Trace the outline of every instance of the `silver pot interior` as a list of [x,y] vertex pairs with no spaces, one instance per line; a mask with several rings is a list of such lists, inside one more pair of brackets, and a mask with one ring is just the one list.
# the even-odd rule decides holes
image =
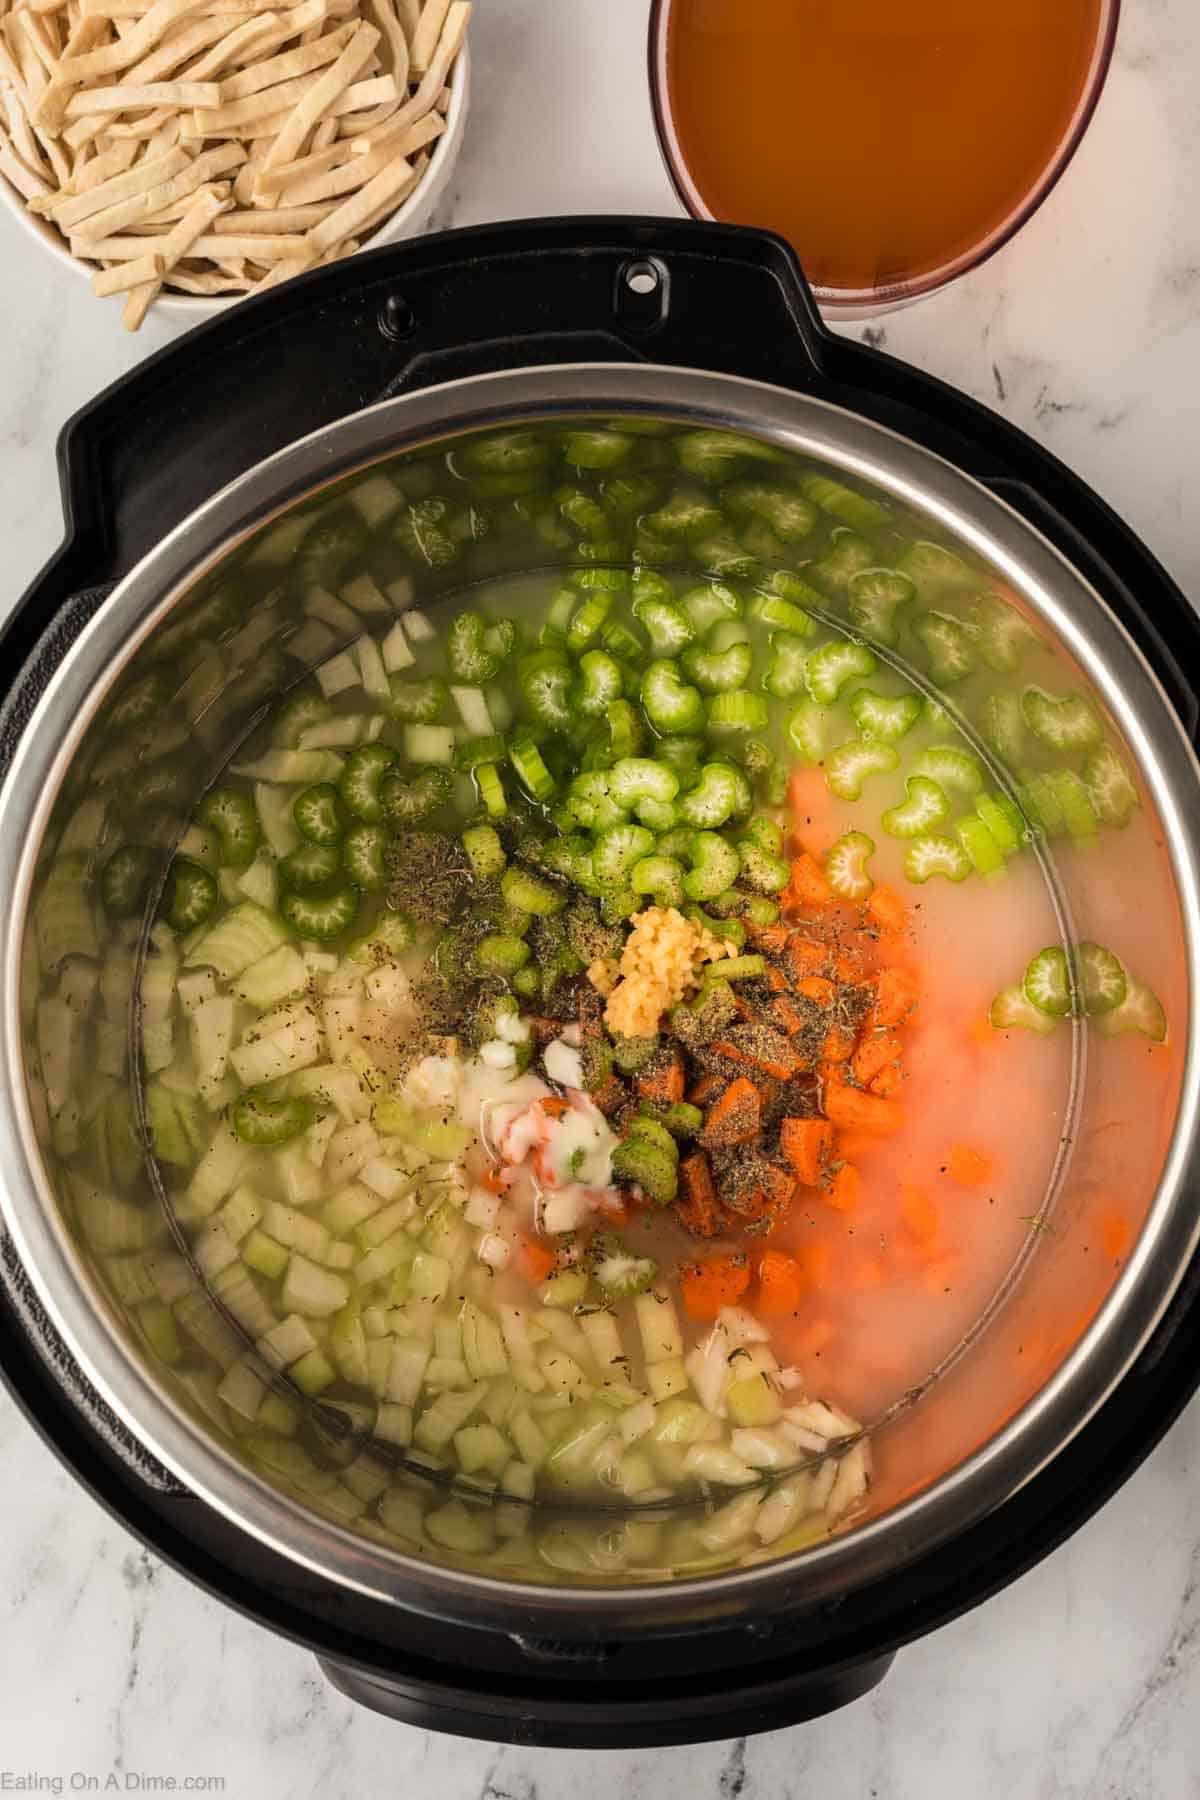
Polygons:
[[[639,370],[581,370],[479,383],[380,407],[265,465],[176,533],[115,592],[68,656],[29,727],[0,808],[7,926],[4,1135],[5,1216],[36,1284],[90,1377],[149,1448],[236,1522],[351,1587],[467,1613],[522,1591],[526,1606],[622,1606],[632,1590],[661,1608],[750,1605],[784,1569],[791,1596],[822,1595],[886,1569],[998,1503],[1055,1453],[1110,1391],[1167,1304],[1196,1235],[1182,1185],[1191,1148],[1191,1066],[1196,768],[1156,681],[1109,610],[1028,526],[934,457],[829,408],[749,384]],[[813,635],[870,644],[882,683],[921,702],[920,724],[856,801],[832,801],[818,765],[858,730],[843,698],[820,719],[824,743],[774,748],[800,774],[798,831],[819,853],[838,830],[865,829],[919,929],[922,1000],[906,1039],[908,1156],[856,1141],[864,1184],[887,1185],[890,1228],[816,1200],[805,1296],[789,1345],[807,1397],[837,1406],[863,1433],[799,1446],[779,1475],[650,1498],[507,1492],[495,1458],[464,1479],[438,1454],[375,1432],[381,1388],[347,1383],[319,1318],[281,1360],[263,1340],[285,1313],[277,1278],[226,1253],[211,1227],[227,1191],[197,1175],[229,1107],[225,1086],[198,1104],[177,977],[192,942],[159,918],[173,854],[211,861],[213,842],[190,823],[195,804],[225,769],[269,754],[278,701],[347,650],[361,682],[356,646],[417,608],[440,640],[465,605],[519,617],[560,590],[606,598],[628,622],[633,564],[660,569],[677,591],[720,580],[749,602],[783,569],[807,584]],[[919,886],[902,877],[906,841],[879,833],[879,809],[902,804],[914,756],[941,746],[960,758],[944,838],[975,809],[974,768],[1020,826],[1021,848],[989,876],[960,866]],[[1056,1021],[1017,998],[994,1025],[988,1005],[1048,945],[1065,946],[1068,983]],[[621,426],[633,420],[630,458],[617,469],[575,469],[563,457],[571,427]],[[723,518],[674,540],[648,519],[677,489]],[[803,496],[792,539],[754,501],[755,482]],[[252,1175],[266,1199],[312,1204],[292,1151],[289,1172]],[[617,521],[604,539],[568,488]],[[242,899],[247,869],[225,867],[223,893]],[[347,1230],[341,1268],[365,1252]]]

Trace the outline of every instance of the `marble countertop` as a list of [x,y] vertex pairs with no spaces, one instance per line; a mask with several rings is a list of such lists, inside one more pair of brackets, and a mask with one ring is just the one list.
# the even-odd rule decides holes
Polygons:
[[[1200,1525],[1200,1403],[1195,1403],[1115,1501],[1038,1570],[954,1626],[903,1653],[883,1687],[834,1718],[768,1736],[670,1752],[591,1754],[509,1749],[431,1736],[357,1711],[326,1688],[311,1659],[207,1599],[145,1552],[70,1481],[8,1401],[0,1394],[2,1644],[0,1794],[24,1780],[130,1793],[186,1777],[216,1777],[232,1800],[318,1795],[327,1800],[400,1792],[446,1800],[518,1800],[655,1795],[664,1785],[714,1800],[943,1800],[969,1792],[989,1800],[1174,1800],[1200,1794]],[[1200,409],[1196,406],[1200,354],[1200,136],[1200,12],[1191,0],[1127,0],[1114,69],[1089,136],[1060,186],[1026,231],[971,279],[866,329],[870,339],[977,395],[1032,433],[1078,470],[1138,529],[1187,591],[1200,600]],[[577,211],[676,213],[656,151],[645,90],[642,0],[480,0],[474,29],[475,92],[466,148],[436,224]],[[131,340],[121,332],[117,305],[100,303],[1,218],[0,263],[6,276],[0,337],[0,475],[6,500],[7,605],[60,538],[53,444],[61,423],[104,385],[173,335],[159,320]]]

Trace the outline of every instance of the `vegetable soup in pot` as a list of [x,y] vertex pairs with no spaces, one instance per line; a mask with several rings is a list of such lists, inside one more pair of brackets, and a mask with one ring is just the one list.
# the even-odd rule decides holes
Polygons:
[[[1089,1032],[1139,1046],[1126,1079],[1152,1093],[1168,1033],[1155,931],[1131,923],[1111,861],[1155,856],[1136,785],[1105,718],[1009,591],[901,510],[768,445],[726,432],[622,419],[491,432],[379,464],[263,529],[166,632],[117,695],[37,902],[41,1095],[81,1228],[147,1342],[254,1464],[344,1522],[453,1555],[496,1551],[511,1570],[555,1558],[530,1535],[539,1502],[642,1516],[621,1567],[658,1576],[798,1548],[852,1522],[869,1501],[873,1427],[914,1403],[1000,1303],[1051,1220]],[[163,861],[150,826],[178,783],[183,738],[218,697],[211,643],[230,628],[259,635],[246,675],[260,704],[248,737],[208,745],[221,765]],[[90,790],[138,764],[125,841],[84,855]],[[1065,857],[1088,892],[1089,941],[1074,939],[1056,867]],[[154,1157],[157,1199],[139,1189],[143,1126]],[[137,979],[137,1069],[130,1077],[127,995]],[[314,670],[286,687],[276,643]],[[687,1500],[705,1506],[663,1524],[655,1511]]]

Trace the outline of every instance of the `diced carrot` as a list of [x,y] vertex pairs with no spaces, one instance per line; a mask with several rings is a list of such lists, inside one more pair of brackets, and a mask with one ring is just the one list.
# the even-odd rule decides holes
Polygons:
[[736,1011],[744,1022],[750,1022],[754,1016],[754,1009],[747,997],[741,993],[735,985],[731,983],[728,984],[730,998]]
[[879,1137],[861,1132],[847,1132],[843,1131],[838,1133],[837,1142],[838,1158],[857,1166],[877,1153],[879,1149]]
[[763,1253],[758,1262],[759,1289],[757,1307],[761,1315],[774,1317],[797,1311],[803,1297],[804,1279],[800,1263],[793,1257],[777,1250],[770,1250]]
[[797,827],[806,820],[807,814],[826,811],[830,804],[830,796],[820,769],[815,766],[800,766],[794,770],[789,782],[788,805],[797,822]]
[[828,959],[828,949],[797,932],[792,932],[785,953],[785,960],[794,983],[798,983],[826,966]]
[[720,1076],[714,1072],[710,1071],[699,1076],[686,1095],[689,1103],[703,1107],[721,1090],[723,1084]]
[[763,1234],[768,1235],[789,1215],[800,1188],[789,1170],[774,1168],[768,1178],[767,1191],[763,1194],[764,1206],[762,1216],[764,1221]]
[[899,1025],[909,1017],[919,999],[919,989],[915,978],[905,970],[895,967],[890,967],[881,971],[878,978],[874,1017],[876,1024],[883,1027]]
[[501,1170],[497,1167],[488,1170],[479,1177],[479,1185],[495,1195],[505,1192],[505,1179]]
[[824,1195],[829,1205],[839,1212],[852,1212],[858,1205],[861,1193],[861,1178],[858,1170],[851,1163],[843,1162],[836,1171],[831,1181],[824,1190]]
[[667,1104],[683,1100],[685,1084],[685,1069],[683,1053],[679,1045],[673,1045],[669,1055],[663,1058],[645,1074],[638,1078],[635,1085],[638,1093],[642,1098]]
[[564,1097],[555,1095],[547,1095],[540,1100],[541,1111],[549,1118],[556,1118],[562,1116],[568,1109],[569,1103]]
[[832,1259],[829,1244],[818,1241],[807,1244],[796,1253],[808,1283],[817,1288],[823,1288],[828,1284],[832,1266]]
[[517,1253],[517,1263],[520,1271],[531,1284],[537,1285],[548,1278],[556,1263],[556,1253],[548,1246],[529,1238],[521,1239]]
[[723,1228],[724,1218],[716,1192],[707,1155],[702,1150],[691,1153],[679,1163],[680,1195],[676,1202],[676,1211],[685,1227],[699,1237],[717,1236]]
[[727,1039],[715,1040],[711,1049],[729,1060],[746,1066],[775,1080],[783,1081],[791,1079],[800,1069],[800,1061],[791,1048],[786,1039],[764,1028],[762,1045],[757,1044],[752,1048],[737,1045]]
[[747,935],[759,951],[775,955],[782,954],[787,945],[790,933],[788,927],[780,924],[765,926],[748,923],[746,927]]
[[805,1022],[802,1016],[786,997],[780,996],[771,1001],[768,1009],[777,1026],[788,1036],[794,1036],[802,1030]]
[[922,1285],[929,1294],[941,1295],[952,1285],[957,1265],[952,1257],[941,1257],[927,1265],[922,1277]]
[[903,1111],[895,1101],[868,1094],[847,1084],[828,1086],[824,1096],[825,1114],[836,1127],[884,1134],[894,1132],[902,1126],[904,1119]]
[[618,1075],[611,1070],[598,1087],[590,1089],[589,1096],[595,1106],[607,1117],[620,1110],[628,1096],[627,1089]]
[[967,1144],[955,1143],[946,1154],[945,1171],[951,1180],[963,1186],[977,1186],[985,1184],[991,1177],[994,1165],[991,1157]]
[[872,1093],[882,1097],[891,1097],[897,1094],[903,1085],[904,1077],[899,1062],[890,1062],[869,1082],[869,1088]]
[[1120,1260],[1126,1254],[1131,1238],[1131,1230],[1129,1222],[1126,1218],[1115,1212],[1107,1212],[1099,1219],[1099,1228],[1101,1245],[1106,1257],[1115,1262]]
[[759,1135],[761,1121],[761,1098],[758,1090],[747,1077],[737,1077],[710,1106],[699,1136],[702,1143],[709,1148],[724,1148],[751,1141]]
[[680,1288],[685,1309],[691,1318],[704,1321],[715,1319],[723,1307],[736,1304],[751,1283],[751,1269],[745,1255],[708,1257],[702,1261],[681,1267]]
[[906,1183],[901,1189],[899,1213],[902,1222],[911,1235],[923,1245],[928,1245],[939,1235],[940,1219],[937,1208],[924,1190]]
[[815,1187],[821,1182],[833,1145],[833,1127],[824,1119],[785,1117],[780,1124],[780,1150],[795,1172],[797,1179],[806,1186]]
[[908,924],[908,910],[902,898],[888,884],[876,884],[865,904],[866,913],[875,925],[886,932],[901,933]]
[[828,1345],[835,1335],[835,1328],[828,1318],[819,1318],[811,1323],[793,1342],[793,1353],[797,1358],[816,1357]]
[[792,861],[790,882],[780,896],[780,903],[785,912],[811,907],[824,907],[833,903],[835,896],[819,864],[808,851],[803,851]]
[[869,1085],[885,1066],[896,1061],[902,1055],[902,1046],[898,1038],[888,1032],[865,1037],[852,1058],[851,1067],[855,1078],[864,1086]]
[[877,1256],[864,1255],[854,1259],[848,1271],[849,1278],[853,1285],[860,1289],[873,1289],[882,1286],[888,1273],[882,1258]]
[[846,1067],[844,1063],[826,1060],[822,1060],[818,1062],[816,1071],[821,1084],[822,1096],[835,1088],[847,1085]]
[[797,985],[797,992],[823,1006],[829,1006],[836,996],[837,990],[833,981],[823,976],[809,975],[800,980]]
[[768,964],[763,977],[769,990],[774,994],[787,993],[789,986],[787,978],[781,970]]
[[848,1062],[855,1048],[855,1040],[851,1034],[839,1028],[835,1027],[828,1032],[822,1046],[821,1057],[824,1062],[842,1064]]
[[743,1226],[751,1226],[761,1235],[769,1235],[788,1213],[797,1190],[797,1184],[792,1173],[772,1164],[765,1172],[762,1185],[739,1199],[735,1221]]

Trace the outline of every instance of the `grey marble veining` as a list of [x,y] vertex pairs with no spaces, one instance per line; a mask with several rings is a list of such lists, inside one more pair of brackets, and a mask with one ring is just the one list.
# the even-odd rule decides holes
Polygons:
[[[1200,1410],[1194,1405],[1113,1503],[1039,1569],[964,1619],[903,1653],[883,1687],[838,1716],[790,1731],[686,1750],[573,1756],[436,1738],[359,1713],[324,1686],[310,1658],[211,1601],[148,1555],[69,1480],[8,1401],[0,1398],[0,1595],[0,1794],[20,1780],[97,1776],[100,1791],[146,1791],[146,1778],[218,1777],[229,1797],[351,1799],[398,1793],[424,1800],[659,1800],[665,1789],[715,1800],[1180,1800],[1200,1794]],[[1200,11],[1191,0],[1126,0],[1116,66],[1090,134],[1059,188],[1029,227],[977,274],[940,296],[856,331],[994,405],[1078,469],[1140,530],[1187,591],[1200,598],[1200,207]],[[644,76],[644,7],[639,0],[480,0],[475,31],[475,90],[467,147],[438,224],[570,211],[675,212],[653,140]],[[8,605],[60,536],[52,444],[63,421],[107,382],[170,339],[156,319],[131,341],[120,330],[118,306],[99,303],[0,220],[0,463],[6,529],[1,607]]]

